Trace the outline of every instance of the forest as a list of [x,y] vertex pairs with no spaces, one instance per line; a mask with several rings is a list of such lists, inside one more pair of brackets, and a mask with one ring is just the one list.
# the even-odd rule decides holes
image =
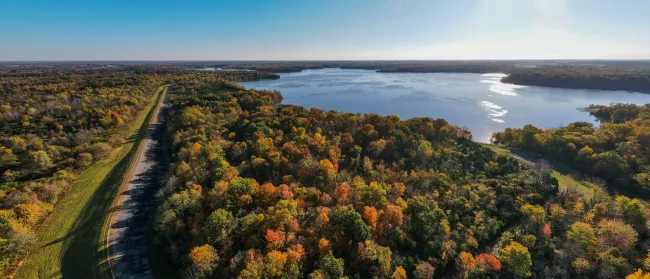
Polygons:
[[[642,278],[650,267],[648,252],[648,209],[643,201],[625,196],[613,196],[597,184],[591,197],[560,189],[548,169],[520,163],[517,159],[498,154],[471,140],[471,133],[439,119],[419,118],[403,120],[396,116],[362,115],[279,104],[282,99],[280,92],[244,89],[225,82],[179,82],[171,88],[173,163],[159,194],[154,227],[159,242],[184,278],[621,278]],[[518,141],[494,141],[500,145],[515,145]]]
[[260,72],[228,71],[217,73],[208,73],[180,71],[162,71],[154,67],[123,67],[116,69],[93,69],[89,66],[66,69],[41,66],[24,68],[0,68],[0,277],[13,270],[17,262],[36,245],[38,239],[36,231],[40,222],[50,213],[56,209],[56,203],[72,186],[78,175],[94,163],[108,156],[114,149],[130,139],[126,129],[138,112],[149,103],[159,87],[182,79],[187,81],[215,79],[220,76],[236,81],[279,77],[275,74]]

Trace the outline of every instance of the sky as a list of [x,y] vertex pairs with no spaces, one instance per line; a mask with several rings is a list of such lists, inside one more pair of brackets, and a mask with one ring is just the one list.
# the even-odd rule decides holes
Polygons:
[[650,1],[646,0],[256,0],[212,0],[208,1],[138,0],[70,1],[0,0],[0,61],[85,60],[440,60],[493,59],[650,59]]

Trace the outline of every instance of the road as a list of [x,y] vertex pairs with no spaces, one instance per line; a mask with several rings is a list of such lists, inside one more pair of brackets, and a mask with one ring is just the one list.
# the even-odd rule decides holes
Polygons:
[[146,136],[139,145],[129,170],[126,175],[114,203],[115,210],[109,217],[106,235],[107,256],[113,278],[130,279],[152,279],[153,275],[149,259],[147,232],[150,220],[153,215],[155,206],[154,201],[154,196],[167,169],[168,159],[165,149],[167,144],[166,125],[168,108],[167,97],[167,89],[161,98],[160,105],[154,113],[149,125]]

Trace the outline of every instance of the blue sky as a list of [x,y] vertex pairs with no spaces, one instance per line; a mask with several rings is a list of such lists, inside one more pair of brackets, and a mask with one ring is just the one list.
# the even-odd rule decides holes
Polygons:
[[600,59],[650,59],[650,1],[646,0],[283,0],[141,1],[135,0],[71,1],[0,0],[0,61],[31,60],[250,60],[419,59],[549,59],[553,58]]

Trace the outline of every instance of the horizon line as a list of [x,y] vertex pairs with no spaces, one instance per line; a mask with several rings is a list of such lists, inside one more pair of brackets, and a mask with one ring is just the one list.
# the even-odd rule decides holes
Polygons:
[[603,61],[650,61],[650,58],[595,58],[591,59],[587,58],[554,58],[550,59],[534,58],[520,58],[516,59],[357,59],[322,59],[324,60],[312,59],[230,59],[200,60],[196,59],[192,59],[150,60],[129,60],[107,59],[97,59],[47,60],[0,60],[0,63],[45,63],[68,62],[358,62],[418,62],[436,62],[440,61],[461,62],[481,61],[482,62],[497,62],[504,61],[508,62],[519,61]]

